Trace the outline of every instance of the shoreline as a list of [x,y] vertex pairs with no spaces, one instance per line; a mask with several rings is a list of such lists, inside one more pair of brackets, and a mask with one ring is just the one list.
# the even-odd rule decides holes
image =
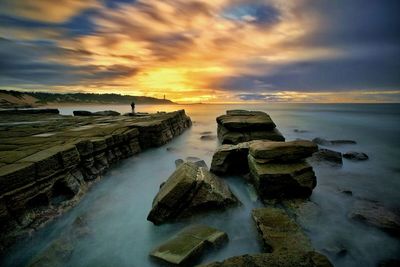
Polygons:
[[[182,133],[191,126],[191,120],[183,110],[173,112],[168,113],[150,114],[145,117],[114,116],[92,117],[78,117],[44,114],[7,116],[14,118],[36,120],[46,129],[38,130],[31,124],[24,125],[29,135],[22,135],[9,129],[1,141],[2,148],[0,152],[3,156],[8,155],[7,162],[0,163],[0,218],[2,234],[0,242],[0,253],[7,253],[7,249],[17,241],[22,239],[77,204],[93,183],[102,177],[112,165],[134,155],[148,148],[161,146]],[[26,154],[14,153],[16,147],[21,147]],[[7,126],[0,125],[0,129]]]

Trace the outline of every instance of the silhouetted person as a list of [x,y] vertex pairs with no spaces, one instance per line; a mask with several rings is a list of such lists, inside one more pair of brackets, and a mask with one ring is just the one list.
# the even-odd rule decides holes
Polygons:
[[132,100],[131,104],[132,114],[135,114],[135,104]]

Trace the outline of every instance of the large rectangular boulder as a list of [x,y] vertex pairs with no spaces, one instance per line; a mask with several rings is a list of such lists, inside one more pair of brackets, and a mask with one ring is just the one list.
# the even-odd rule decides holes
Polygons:
[[277,199],[292,198],[305,198],[310,196],[316,185],[316,179],[315,174],[311,166],[307,162],[302,161],[291,163],[260,163],[249,153],[248,160],[250,170],[254,184],[259,195],[263,200],[277,198]]

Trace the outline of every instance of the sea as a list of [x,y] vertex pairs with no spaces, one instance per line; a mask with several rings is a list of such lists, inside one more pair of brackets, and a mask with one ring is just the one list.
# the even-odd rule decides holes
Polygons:
[[[175,160],[196,157],[204,160],[209,166],[214,152],[219,145],[218,140],[200,140],[202,132],[209,131],[216,135],[216,117],[231,109],[261,110],[268,113],[287,140],[322,138],[354,140],[358,143],[328,147],[339,152],[357,151],[366,153],[370,160],[357,162],[344,159],[342,167],[313,163],[318,182],[310,199],[317,215],[298,220],[316,250],[328,256],[334,266],[377,266],[381,261],[389,259],[400,259],[400,240],[378,229],[353,220],[348,216],[355,201],[368,200],[379,202],[387,208],[398,212],[400,208],[400,104],[307,104],[268,103],[264,104],[234,104],[230,105],[208,104],[180,105],[136,105],[136,112],[172,111],[184,109],[193,121],[193,126],[164,146],[147,150],[112,167],[103,178],[93,185],[77,206],[33,234],[31,238],[12,247],[0,266],[25,266],[30,263],[56,240],[74,226],[77,217],[86,216],[91,235],[73,241],[73,252],[69,255],[64,266],[129,266],[144,267],[161,265],[148,256],[150,251],[173,236],[188,224],[206,224],[226,232],[230,238],[227,245],[218,250],[208,251],[196,264],[223,260],[229,257],[246,254],[255,254],[263,251],[262,244],[250,214],[252,209],[264,206],[256,197],[253,187],[240,176],[229,176],[223,178],[243,204],[238,207],[229,209],[223,212],[212,212],[179,222],[157,226],[146,220],[154,198],[160,186],[175,170]],[[124,113],[131,111],[129,105],[92,105],[68,105],[58,106],[61,114],[72,115],[73,110],[87,110],[91,111],[114,110]],[[352,191],[351,195],[342,191]]]

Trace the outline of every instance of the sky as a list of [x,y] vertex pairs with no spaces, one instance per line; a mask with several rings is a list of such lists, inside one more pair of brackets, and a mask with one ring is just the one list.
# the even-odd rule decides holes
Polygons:
[[168,98],[179,103],[293,102],[400,102],[400,0],[262,0],[258,1],[238,0],[164,0],[160,1],[144,0],[0,0],[0,89],[27,91],[114,93]]

